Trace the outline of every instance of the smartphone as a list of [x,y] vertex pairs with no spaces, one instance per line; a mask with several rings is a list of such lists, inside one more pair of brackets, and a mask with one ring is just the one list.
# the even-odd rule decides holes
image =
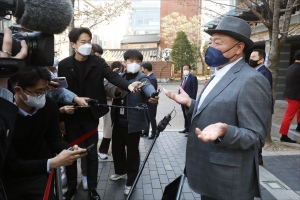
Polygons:
[[77,105],[72,107],[76,108],[89,108],[89,106],[81,106],[80,106]]
[[90,151],[90,150],[94,145],[94,143],[92,144],[86,148],[86,151]]
[[65,77],[59,77],[52,79],[52,81],[57,82],[59,83],[58,88],[67,88],[68,86],[67,81]]
[[145,82],[141,82],[137,87],[136,85],[135,89],[140,89],[144,86],[146,85],[147,81],[143,81]]

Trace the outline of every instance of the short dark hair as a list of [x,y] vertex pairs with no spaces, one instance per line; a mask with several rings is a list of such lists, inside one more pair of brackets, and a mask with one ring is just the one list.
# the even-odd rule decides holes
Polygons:
[[152,71],[152,64],[149,62],[144,62],[146,63],[142,63],[141,65],[143,68],[149,70],[147,71]]
[[296,60],[300,60],[300,49],[296,51],[294,55],[294,59]]
[[135,49],[129,49],[131,50],[127,50],[124,54],[124,59],[125,61],[129,59],[134,59],[138,60],[143,61],[143,56],[140,51],[139,51]]
[[258,54],[261,60],[262,57],[265,61],[266,53],[264,50],[260,49],[255,49],[251,52],[258,52]]
[[83,27],[79,27],[81,28],[74,28],[70,31],[68,35],[70,42],[76,43],[76,42],[80,36],[80,35],[84,33],[88,34],[92,39],[92,34],[90,30],[90,29]]
[[25,88],[35,86],[40,79],[43,79],[47,81],[51,81],[51,75],[47,67],[25,67],[18,72],[17,77],[17,85],[21,87],[23,89],[27,89]]
[[103,54],[103,50],[101,46],[97,44],[93,43],[92,46],[92,50],[95,52],[99,53],[101,56]]
[[192,69],[190,65],[186,64],[184,64],[182,68],[185,66],[188,66],[190,70]]
[[124,67],[122,63],[118,61],[113,61],[115,62],[112,62],[110,66],[112,70],[113,69],[118,68],[120,69],[123,68],[124,70]]

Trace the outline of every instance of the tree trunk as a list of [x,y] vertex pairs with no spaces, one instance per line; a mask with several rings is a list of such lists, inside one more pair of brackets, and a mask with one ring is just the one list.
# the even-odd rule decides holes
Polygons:
[[[68,32],[69,32],[75,27],[74,24],[74,14],[73,14],[71,22],[69,26],[68,27]],[[69,44],[69,56],[74,54],[75,52],[70,43]],[[72,6],[74,10],[74,6],[75,0],[71,0]]]
[[[270,49],[268,53],[268,63],[267,65],[272,74],[273,83],[272,86],[272,93],[274,102],[275,104],[276,96],[276,89],[278,72],[279,68],[280,56],[280,44],[278,36],[280,32],[279,26],[280,10],[280,1],[275,1],[274,3],[273,22],[271,27],[273,27],[269,29],[269,35],[272,37],[268,39],[271,41],[270,48]],[[272,117],[270,125],[266,139],[266,144],[269,144],[273,142],[271,138],[271,137]]]

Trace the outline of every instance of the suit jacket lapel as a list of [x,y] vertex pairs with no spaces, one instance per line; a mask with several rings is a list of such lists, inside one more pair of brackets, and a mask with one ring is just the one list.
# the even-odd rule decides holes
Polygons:
[[[194,110],[194,117],[202,112],[204,108],[208,106],[211,101],[227,87],[236,77],[235,73],[236,73],[246,64],[243,58],[242,60],[241,60],[229,69],[229,70],[214,87],[209,93],[201,104],[199,109],[197,109],[198,107],[199,101],[201,96],[198,99],[198,101],[195,108],[197,110]],[[203,91],[201,93],[204,91],[204,88]]]

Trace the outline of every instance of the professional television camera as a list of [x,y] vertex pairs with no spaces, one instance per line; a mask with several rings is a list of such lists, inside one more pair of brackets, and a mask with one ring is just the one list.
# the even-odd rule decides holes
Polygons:
[[[37,66],[53,66],[54,50],[54,34],[63,32],[71,22],[73,14],[73,9],[70,1],[68,0],[0,0],[0,19],[9,19],[13,16],[17,18],[17,22],[24,28],[31,31],[40,31],[38,32],[26,32],[22,33],[17,29],[13,27],[13,37],[12,56],[15,56],[21,49],[20,41],[25,40],[28,47],[27,57],[23,60],[21,60],[10,58],[0,58],[0,78],[9,77],[17,73],[21,67],[25,67],[26,65]],[[0,50],[2,50],[3,34],[0,32]]]

